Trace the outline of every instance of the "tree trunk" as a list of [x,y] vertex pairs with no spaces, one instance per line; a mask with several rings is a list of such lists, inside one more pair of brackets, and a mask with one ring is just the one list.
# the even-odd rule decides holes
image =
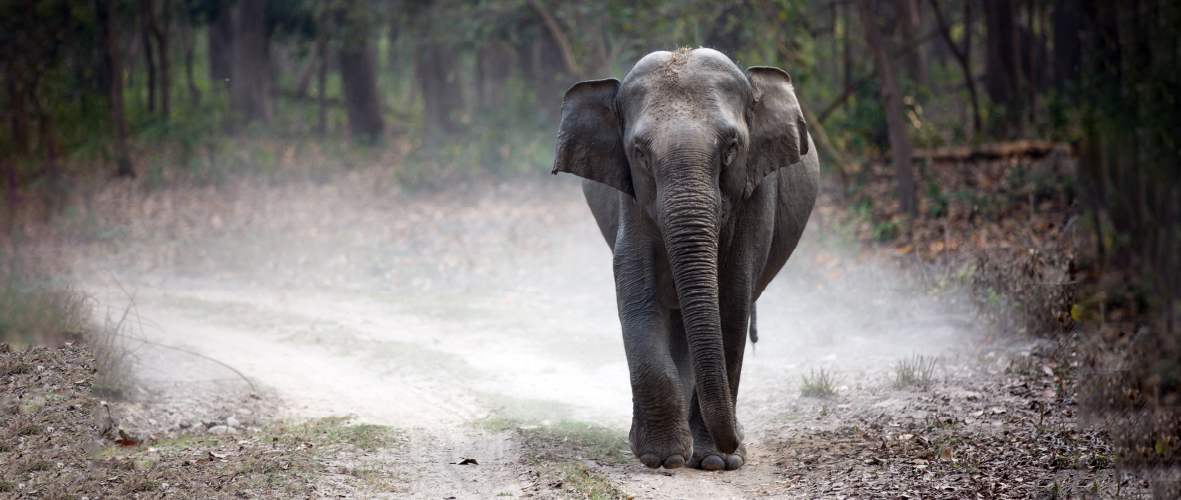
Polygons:
[[123,76],[121,54],[119,48],[118,23],[116,17],[116,0],[106,0],[107,24],[107,53],[111,65],[109,91],[109,98],[112,114],[112,119],[116,135],[116,159],[117,165],[116,176],[123,177],[134,177],[135,175],[130,159],[127,142],[127,134],[124,107],[123,90]]
[[60,202],[60,198],[64,196],[58,150],[49,115],[47,110],[41,110],[39,119],[40,142],[45,155],[45,164],[49,190],[50,206],[49,213],[54,212],[56,205]]
[[384,135],[384,125],[381,102],[377,87],[376,54],[372,43],[367,40],[355,46],[347,46],[339,51],[338,55],[347,116],[351,135],[360,142],[371,144],[381,141]]
[[988,3],[985,12],[987,31],[987,54],[985,87],[992,101],[1005,107],[1009,123],[1020,117],[1020,96],[1019,87],[1020,77],[1018,32],[1016,22],[1016,14],[1012,0],[995,0]]
[[1063,89],[1066,83],[1077,75],[1081,58],[1082,39],[1080,33],[1082,27],[1079,0],[1060,0],[1055,4],[1052,16],[1053,30],[1053,81],[1056,88]]
[[565,91],[577,81],[576,77],[564,60],[559,43],[551,30],[546,29],[538,37],[534,39],[531,47],[532,57],[530,68],[530,82],[537,99],[536,107],[545,118],[556,126],[560,120],[562,99]]
[[918,42],[919,38],[926,35],[923,29],[922,10],[918,0],[900,0],[904,5],[905,18],[902,23],[904,36],[904,42],[908,47],[914,45],[907,58],[908,70],[911,80],[920,85],[926,86],[929,82],[929,62],[926,43]]
[[317,61],[317,51],[311,51],[308,55],[300,72],[296,87],[294,93],[295,97],[303,98],[307,97],[311,82],[313,72],[318,68]]
[[[29,120],[23,83],[17,73],[6,75],[8,78],[10,101],[12,108],[12,126],[15,151],[17,156],[29,155],[30,147]],[[9,64],[16,64],[14,61]]]
[[433,142],[438,134],[451,134],[459,132],[461,127],[453,118],[455,113],[463,108],[464,104],[463,96],[457,76],[459,60],[453,48],[441,42],[429,41],[424,49],[417,54],[415,71],[423,97],[425,134],[424,142],[429,144]]
[[156,108],[157,68],[151,41],[154,18],[152,0],[139,0],[139,9],[141,29],[141,43],[144,49],[145,60],[147,64],[148,78],[148,108],[149,112],[155,112]]
[[184,35],[184,42],[185,48],[184,59],[186,82],[192,104],[196,105],[200,103],[201,94],[195,83],[193,69],[194,62],[195,34],[191,23],[192,19],[186,19],[186,27]]
[[170,54],[169,50],[171,15],[171,6],[172,0],[163,0],[161,18],[158,23],[153,13],[149,13],[150,26],[155,37],[159,51],[160,87],[160,93],[161,115],[164,120],[168,120],[170,116],[170,90],[171,86],[170,75],[171,70],[170,63]]
[[907,130],[908,122],[904,119],[901,93],[891,61],[889,48],[878,30],[876,20],[868,5],[867,0],[858,0],[865,37],[868,45],[874,53],[876,71],[879,77],[884,110],[887,116],[887,128],[893,163],[896,173],[896,191],[900,206],[900,211],[912,219],[917,213],[914,175],[911,163],[912,152]]
[[854,20],[852,5],[849,1],[844,4],[844,20],[843,67],[844,73],[843,78],[844,87],[848,88],[852,84],[853,78],[853,67],[852,44],[854,40],[852,33],[852,24]]
[[211,81],[220,82],[228,87],[232,76],[234,61],[234,34],[236,22],[234,18],[236,9],[232,7],[223,7],[214,22],[210,24],[207,30],[209,58],[209,72]]
[[502,42],[498,40],[487,42],[477,50],[477,96],[479,101],[476,105],[483,110],[492,109],[502,104],[504,98],[503,91],[504,86],[511,76],[512,68],[517,67],[513,52]]
[[272,118],[272,109],[270,100],[271,78],[270,39],[270,25],[267,15],[267,0],[242,0],[238,3],[234,35],[234,53],[233,76],[230,82],[230,98],[231,110],[247,123],[255,121],[269,124]]
[[320,63],[318,73],[318,103],[317,126],[318,132],[321,137],[326,136],[326,83],[328,70],[327,43],[327,36],[322,33],[317,43],[317,52]]
[[1035,29],[1035,2],[1031,0],[1026,0],[1027,4],[1026,15],[1026,30],[1028,34],[1025,46],[1025,72],[1027,79],[1027,88],[1028,100],[1027,105],[1029,109],[1028,120],[1031,125],[1036,124],[1037,94],[1037,89],[1039,82],[1038,75],[1041,65],[1039,50],[1040,43]]

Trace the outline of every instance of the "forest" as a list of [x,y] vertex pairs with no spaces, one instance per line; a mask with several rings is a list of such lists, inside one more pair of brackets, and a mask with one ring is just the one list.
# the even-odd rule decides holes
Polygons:
[[[276,183],[299,176],[318,182],[341,171],[371,166],[388,170],[406,192],[432,192],[457,183],[549,175],[564,92],[578,81],[623,77],[638,59],[655,50],[712,47],[742,66],[775,66],[789,72],[820,155],[824,181],[842,207],[865,223],[867,243],[911,250],[937,243],[950,249],[954,224],[1004,224],[1009,213],[1051,205],[1079,235],[1071,250],[1047,257],[1071,276],[1072,293],[1035,322],[1051,338],[1095,339],[1090,376],[1080,376],[1080,398],[1110,421],[1153,414],[1123,427],[1128,465],[1175,465],[1181,455],[1181,149],[1181,2],[1162,0],[573,0],[0,0],[0,171],[4,202],[0,227],[2,278],[14,281],[22,246],[58,226],[75,227],[100,187],[123,182],[145,191],[223,185],[245,177]],[[1070,159],[1050,182],[1031,173],[992,200],[974,195],[984,162],[1013,157],[1044,159],[1058,154]],[[1018,285],[989,282],[990,290],[1025,308],[1053,293],[1025,292]],[[21,327],[18,321],[0,319],[0,339]],[[1016,264],[978,264],[1006,277]],[[13,314],[27,301],[0,306],[0,313]],[[959,204],[969,211],[955,219],[947,208]],[[1046,234],[1030,222],[1028,233],[1037,241]],[[7,283],[5,293],[29,286]]]

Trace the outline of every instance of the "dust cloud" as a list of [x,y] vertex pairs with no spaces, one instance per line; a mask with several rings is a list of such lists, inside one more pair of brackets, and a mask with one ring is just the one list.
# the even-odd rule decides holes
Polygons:
[[[585,205],[576,178],[550,177],[472,184],[430,192],[404,192],[382,173],[355,170],[331,181],[270,184],[247,181],[215,188],[134,192],[111,188],[93,201],[112,237],[78,247],[72,256],[77,280],[116,310],[133,296],[143,336],[153,342],[191,350],[234,367],[279,403],[276,418],[354,414],[362,421],[445,434],[484,417],[501,416],[526,421],[582,420],[626,431],[630,421],[630,391],[615,305],[610,253]],[[841,226],[826,221],[820,206],[797,251],[759,301],[760,343],[747,349],[738,411],[750,441],[758,442],[760,423],[786,413],[800,399],[799,377],[818,367],[837,373],[841,393],[872,391],[891,382],[893,363],[912,354],[954,356],[975,341],[966,309],[944,294],[934,298],[890,264],[875,260],[845,240]],[[138,378],[151,391],[181,392],[204,387],[239,387],[243,384],[225,367],[173,350],[144,345],[138,350]]]

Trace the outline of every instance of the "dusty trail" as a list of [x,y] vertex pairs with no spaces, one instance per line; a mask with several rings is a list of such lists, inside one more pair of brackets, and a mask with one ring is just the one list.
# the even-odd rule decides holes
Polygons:
[[[228,364],[245,374],[278,409],[275,417],[357,416],[358,420],[411,431],[413,447],[395,460],[414,470],[397,496],[483,498],[507,491],[521,497],[530,485],[516,465],[520,450],[509,434],[485,432],[472,423],[495,416],[537,422],[579,421],[626,431],[630,421],[630,392],[615,310],[610,256],[575,183],[558,179],[471,188],[446,193],[405,195],[385,189],[367,173],[354,173],[328,185],[242,186],[189,193],[113,194],[100,202],[127,221],[118,251],[101,242],[79,249],[75,257],[77,278],[106,303],[118,307],[131,291],[148,340],[195,351]],[[641,498],[744,498],[777,486],[775,456],[763,446],[778,421],[813,404],[799,398],[799,376],[822,366],[839,374],[843,396],[868,395],[889,384],[892,363],[913,353],[954,357],[975,340],[956,306],[910,292],[893,271],[842,248],[836,230],[812,223],[799,250],[759,302],[760,343],[747,351],[738,410],[752,451],[748,466],[734,473],[648,471],[638,464],[594,465],[622,489]],[[136,371],[148,393],[166,399],[212,382],[246,392],[230,370],[179,352],[144,345]],[[478,457],[481,468],[453,467],[457,457]]]

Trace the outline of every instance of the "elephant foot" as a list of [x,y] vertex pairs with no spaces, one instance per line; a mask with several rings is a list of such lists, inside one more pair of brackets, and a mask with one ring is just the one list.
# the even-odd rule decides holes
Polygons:
[[745,445],[741,445],[733,454],[728,454],[722,453],[714,449],[709,449],[698,452],[696,452],[690,460],[686,462],[686,466],[709,471],[726,470],[735,470],[741,467],[745,464],[745,460],[746,450]]
[[687,458],[693,455],[692,439],[688,427],[682,423],[680,428],[660,428],[651,424],[646,424],[634,419],[629,439],[633,454],[647,467],[673,469],[684,466]]
[[[737,450],[731,454],[723,453],[717,450],[708,432],[702,429],[694,429],[694,454],[686,463],[687,467],[710,471],[725,470],[735,470],[745,465],[746,453],[745,444],[741,444]],[[740,440],[744,440],[744,432],[739,422],[738,431]]]

